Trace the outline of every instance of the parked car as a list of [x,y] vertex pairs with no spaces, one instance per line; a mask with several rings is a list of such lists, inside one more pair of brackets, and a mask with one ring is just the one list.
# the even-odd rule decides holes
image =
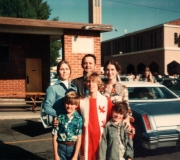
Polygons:
[[[123,81],[129,81],[128,77],[126,76],[119,76],[120,80]],[[101,77],[102,81],[106,83],[108,80],[106,76],[102,75]]]
[[145,148],[150,149],[154,149],[162,147],[176,146],[180,139],[180,102],[180,98],[174,93],[163,85],[158,83],[140,82],[121,82],[128,87],[129,97],[129,103],[133,113],[135,120],[134,125],[136,130],[135,139],[135,145],[139,143]]
[[176,78],[172,78],[165,77],[161,78],[156,78],[157,82],[159,82],[159,83],[164,85],[168,88],[170,88],[176,83],[178,79]]
[[180,96],[180,79],[176,78],[157,78],[157,81],[162,84],[164,85],[179,96]]
[[176,82],[170,89],[172,91],[180,97],[180,80],[179,78]]
[[[158,83],[126,81],[122,81],[122,84],[128,86],[129,98],[129,103],[133,113],[133,117],[135,118],[134,126],[136,130],[136,133],[134,139],[134,145],[141,144],[144,148],[149,149],[154,149],[164,147],[176,146],[180,141],[180,98],[174,93],[165,86]],[[45,113],[41,104],[40,114],[41,112],[41,119],[43,124],[45,128],[51,127],[52,117],[45,114]]]
[[50,72],[50,85],[52,85],[57,81],[58,77],[57,72]]

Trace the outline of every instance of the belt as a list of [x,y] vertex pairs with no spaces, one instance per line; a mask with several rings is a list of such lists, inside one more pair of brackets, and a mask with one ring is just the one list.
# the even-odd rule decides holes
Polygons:
[[76,143],[73,141],[58,141],[60,143],[68,146],[72,146]]

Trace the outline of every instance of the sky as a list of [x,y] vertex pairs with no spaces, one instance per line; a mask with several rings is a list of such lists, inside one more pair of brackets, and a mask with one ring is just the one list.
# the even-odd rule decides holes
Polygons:
[[[161,24],[178,19],[180,19],[180,0],[102,0],[102,24],[109,24],[118,30],[117,31],[113,30],[111,32],[107,32],[102,34],[102,41],[103,41],[124,35],[126,29],[127,33],[130,33],[147,28]],[[54,17],[58,17],[59,21],[70,22],[77,22],[88,23],[88,0],[43,0],[46,1],[52,10],[49,20],[53,19]]]

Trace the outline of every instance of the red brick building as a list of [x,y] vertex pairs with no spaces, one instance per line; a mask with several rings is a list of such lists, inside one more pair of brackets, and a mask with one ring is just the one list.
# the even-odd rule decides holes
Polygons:
[[50,42],[61,39],[63,45],[62,50],[63,59],[69,61],[72,67],[72,72],[71,79],[78,77],[82,75],[81,60],[84,55],[88,53],[96,54],[95,55],[97,58],[97,65],[96,70],[100,73],[101,61],[101,46],[100,33],[110,31],[112,30],[112,26],[108,25],[85,23],[75,23],[54,21],[14,18],[0,17],[0,91],[18,91],[22,92],[29,91],[41,91],[45,92],[50,83]]

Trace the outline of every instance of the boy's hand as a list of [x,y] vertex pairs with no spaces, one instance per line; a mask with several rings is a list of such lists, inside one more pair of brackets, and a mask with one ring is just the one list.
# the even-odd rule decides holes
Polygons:
[[55,127],[59,125],[59,122],[56,116],[53,121],[54,128]]

